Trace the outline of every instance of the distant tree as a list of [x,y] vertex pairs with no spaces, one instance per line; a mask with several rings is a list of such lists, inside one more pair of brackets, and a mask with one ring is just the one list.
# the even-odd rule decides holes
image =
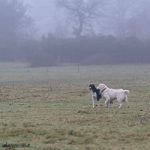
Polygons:
[[73,32],[76,37],[79,37],[83,35],[85,31],[86,32],[89,32],[93,30],[92,21],[104,13],[102,11],[100,8],[101,8],[100,5],[101,4],[103,5],[104,4],[104,0],[57,0],[57,5],[60,7],[64,8],[67,12],[71,23],[73,23]]
[[30,18],[26,15],[27,9],[21,0],[0,0],[0,59],[10,59],[14,57],[14,60],[17,54],[14,52],[18,50],[19,42],[18,42],[20,39],[21,38],[20,31],[24,28],[28,27],[31,22],[32,19]]

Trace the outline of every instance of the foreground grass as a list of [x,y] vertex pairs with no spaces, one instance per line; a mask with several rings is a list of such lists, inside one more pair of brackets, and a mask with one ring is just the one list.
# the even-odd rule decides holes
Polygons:
[[[148,65],[135,66],[101,66],[81,67],[79,73],[76,67],[40,68],[35,69],[18,67],[14,69],[5,68],[1,71],[0,102],[0,149],[8,149],[1,146],[6,143],[16,144],[23,143],[31,145],[20,149],[50,150],[121,150],[149,150],[150,132],[150,95],[149,91],[150,87],[150,66]],[[129,101],[130,103],[130,109],[125,104],[122,109],[118,109],[116,102],[111,109],[104,108],[104,101],[100,101],[100,106],[94,109],[91,106],[91,99],[90,94],[87,88],[89,81],[96,83],[103,82],[112,87],[130,89]],[[20,148],[10,148],[13,149],[18,149]]]

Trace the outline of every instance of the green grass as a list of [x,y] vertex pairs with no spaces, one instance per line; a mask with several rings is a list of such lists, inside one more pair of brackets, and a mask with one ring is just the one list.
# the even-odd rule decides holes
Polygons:
[[[150,65],[135,65],[91,66],[80,66],[80,72],[78,72],[77,66],[67,66],[43,68],[30,68],[23,64],[0,64],[0,149],[4,150],[7,148],[2,148],[2,145],[6,143],[13,144],[19,144],[21,143],[30,144],[30,147],[25,147],[21,149],[34,150],[142,150],[149,150],[150,144],[150,91]],[[91,96],[88,90],[88,85],[91,81],[96,84],[102,82],[113,88],[124,88],[130,90],[129,99],[130,106],[129,108],[125,105],[119,110],[116,102],[111,109],[104,108],[104,102],[102,99],[100,106],[93,109],[91,103]],[[18,148],[10,148],[13,149],[20,149]]]

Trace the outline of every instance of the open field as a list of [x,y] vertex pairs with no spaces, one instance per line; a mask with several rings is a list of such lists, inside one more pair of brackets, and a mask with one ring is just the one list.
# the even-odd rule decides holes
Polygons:
[[[31,150],[142,150],[150,150],[150,69],[150,65],[134,65],[90,66],[69,66],[42,68],[30,68],[23,64],[12,64],[4,63],[0,65],[0,150],[16,149]],[[114,104],[112,108],[108,109],[104,107],[104,102],[102,99],[100,107],[92,109],[91,96],[88,90],[88,84],[91,82],[97,84],[101,81],[110,87],[117,88],[130,89],[129,99],[130,109],[125,105],[120,109],[117,108],[117,103]],[[19,145],[24,144],[23,148],[5,148],[3,147],[6,142],[9,144]],[[26,144],[30,144],[30,146],[26,148]]]

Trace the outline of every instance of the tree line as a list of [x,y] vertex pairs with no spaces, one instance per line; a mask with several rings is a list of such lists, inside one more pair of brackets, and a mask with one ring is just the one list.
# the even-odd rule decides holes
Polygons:
[[95,64],[99,65],[102,64],[112,64],[143,63],[150,63],[150,58],[149,60],[150,52],[150,40],[144,41],[142,41],[135,37],[129,37],[121,39],[118,39],[112,36],[99,36],[89,37],[69,38],[63,39],[65,38],[58,38],[51,35],[48,36],[43,38],[40,42],[40,48],[38,48],[38,52],[31,57],[29,61],[30,63],[31,61],[32,66],[40,66],[38,65],[44,66],[68,64],[77,64],[88,65]]

